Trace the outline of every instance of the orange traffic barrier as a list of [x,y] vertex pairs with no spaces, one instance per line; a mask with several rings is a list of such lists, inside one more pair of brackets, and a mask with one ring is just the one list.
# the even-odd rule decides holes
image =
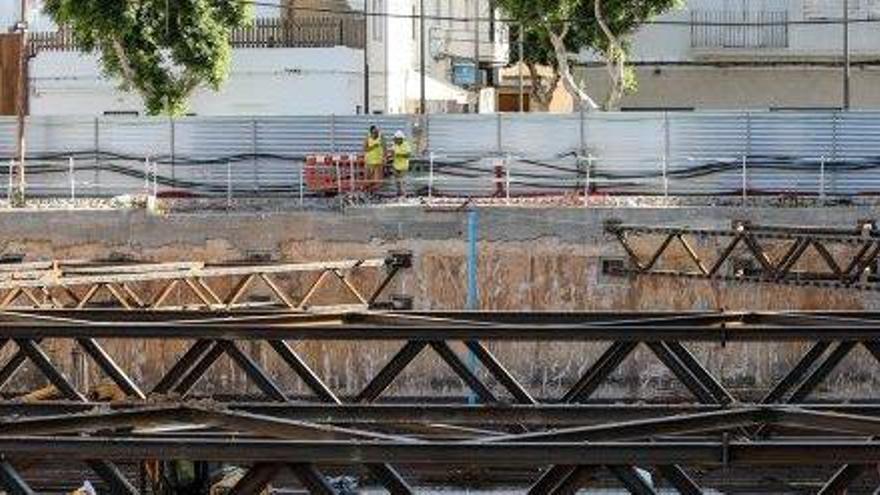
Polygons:
[[308,155],[305,162],[304,177],[306,188],[310,191],[329,195],[350,192],[367,191],[369,187],[363,155]]

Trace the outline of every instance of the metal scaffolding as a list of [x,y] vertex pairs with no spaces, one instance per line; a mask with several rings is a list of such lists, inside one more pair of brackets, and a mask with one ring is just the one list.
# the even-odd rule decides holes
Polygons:
[[[61,394],[56,401],[21,401],[13,394],[0,402],[0,485],[12,493],[29,493],[43,463],[88,466],[113,493],[145,493],[132,478],[132,468],[153,461],[186,460],[238,465],[248,470],[230,493],[259,493],[272,482],[301,486],[313,493],[339,493],[333,477],[343,473],[396,493],[413,493],[424,486],[462,483],[451,474],[471,469],[485,486],[515,486],[530,493],[573,493],[581,487],[621,487],[633,493],[728,491],[781,493],[796,487],[819,493],[856,493],[878,482],[871,468],[880,457],[880,407],[874,382],[867,377],[860,388],[865,397],[842,396],[831,388],[817,401],[817,393],[849,354],[861,346],[873,360],[880,361],[880,314],[865,312],[642,312],[567,313],[372,311],[318,314],[274,310],[133,312],[118,310],[26,310],[0,313],[4,345],[17,347],[0,368],[0,385],[6,386],[27,361]],[[523,342],[606,344],[598,356],[584,356],[583,370],[560,396],[544,397],[534,393],[533,379],[519,375],[498,358],[497,346]],[[759,345],[805,343],[803,356],[782,376],[758,391],[730,387],[728,377],[694,356],[694,344],[724,346],[735,343]],[[321,343],[320,349],[343,343],[398,342],[398,350],[355,394],[342,394],[308,364],[298,349],[301,343]],[[680,384],[683,395],[648,404],[637,397],[606,398],[597,392],[639,346],[649,350]],[[389,393],[394,382],[425,352],[434,352],[478,404],[469,405],[463,397],[400,397]],[[106,343],[177,340],[190,340],[191,345],[153,386],[145,383],[112,358]],[[69,341],[83,350],[126,397],[103,402],[87,396],[40,345],[45,341]],[[225,354],[260,390],[260,398],[235,389],[194,394],[194,387]],[[250,353],[252,342],[264,342],[309,389],[310,396],[293,394]]]

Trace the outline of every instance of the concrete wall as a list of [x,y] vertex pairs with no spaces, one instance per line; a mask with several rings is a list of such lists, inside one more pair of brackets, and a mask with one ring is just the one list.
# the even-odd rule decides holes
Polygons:
[[[429,213],[417,208],[359,210],[348,214],[320,213],[177,215],[160,218],[131,212],[33,213],[6,213],[0,216],[0,253],[26,253],[30,259],[65,258],[95,258],[121,253],[152,260],[202,259],[208,261],[239,260],[254,252],[271,252],[278,259],[303,261],[380,255],[392,248],[409,248],[415,252],[415,267],[391,290],[413,295],[419,308],[463,308],[466,294],[466,219],[463,213]],[[603,220],[613,217],[644,224],[688,224],[695,227],[726,227],[734,217],[772,224],[854,225],[857,219],[878,217],[876,208],[774,209],[680,208],[676,209],[579,209],[557,210],[489,209],[480,212],[479,278],[481,307],[488,309],[528,310],[795,309],[877,309],[880,299],[872,293],[769,286],[714,284],[684,280],[658,279],[632,281],[607,278],[600,273],[600,257],[622,255],[617,245],[602,233]],[[601,352],[603,344],[541,344],[492,344],[499,358],[538,395],[558,397]],[[760,395],[771,380],[784,374],[802,354],[805,345],[740,344],[723,347],[711,345],[691,346],[701,360],[742,396]],[[300,350],[335,389],[349,393],[364,385],[401,344],[327,343],[300,344]],[[600,392],[605,397],[689,397],[653,356],[641,348]],[[151,385],[184,347],[184,342],[144,342],[122,346],[110,342],[107,349],[135,375]],[[462,395],[462,386],[435,356],[426,351],[394,386],[391,394]],[[865,397],[864,391],[878,387],[875,361],[858,350],[829,379],[823,392]],[[202,389],[226,390],[245,383],[245,378],[227,362],[218,363]],[[292,391],[302,391],[301,385],[275,359],[270,349],[256,346],[249,349]],[[48,342],[44,345],[58,361],[70,365],[70,350],[63,342]],[[307,281],[286,281],[295,292]],[[707,243],[698,248],[709,252],[714,247]]]

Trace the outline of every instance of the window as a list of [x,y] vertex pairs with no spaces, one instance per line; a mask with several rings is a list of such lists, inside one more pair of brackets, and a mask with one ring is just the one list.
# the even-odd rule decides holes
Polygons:
[[417,8],[414,4],[412,7],[411,29],[412,39],[414,40],[418,39],[416,33],[418,32],[418,28],[417,24],[419,20],[419,11],[418,13]]
[[453,15],[453,0],[447,0],[446,4],[447,26],[447,27],[451,28],[453,23],[452,19]]

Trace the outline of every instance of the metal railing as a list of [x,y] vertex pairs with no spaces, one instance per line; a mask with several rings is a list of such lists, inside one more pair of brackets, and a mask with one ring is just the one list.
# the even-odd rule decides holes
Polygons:
[[[251,25],[234,30],[231,37],[231,43],[234,48],[284,48],[344,46],[363,49],[364,45],[364,22],[347,15],[346,17],[298,17],[288,20],[277,18],[258,18]],[[30,34],[31,49],[36,53],[43,51],[73,51],[78,50],[74,36],[68,31],[61,30],[48,32],[34,32]]]
[[[594,196],[728,196],[745,198],[770,195],[822,198],[880,195],[880,112],[833,112],[627,113],[447,115],[413,116],[354,116],[169,119],[32,117],[28,122],[28,193],[30,197],[68,198],[105,197],[146,193],[153,196],[225,198],[231,206],[239,198],[290,198],[302,200],[327,195],[328,191],[311,189],[304,179],[305,162],[308,155],[348,155],[360,153],[368,126],[375,122],[388,137],[399,129],[412,136],[418,151],[406,184],[409,194],[437,198],[503,198],[510,201],[539,196],[578,196],[586,203]],[[8,183],[9,165],[15,153],[14,119],[0,119],[0,185]],[[390,194],[395,190],[389,177],[384,191]],[[352,176],[349,170],[341,170],[339,180]],[[329,193],[351,190],[343,184]]]
[[703,10],[690,10],[691,28],[691,47],[696,48],[783,48],[789,47],[788,26],[788,11],[755,11],[741,10],[737,11]]

